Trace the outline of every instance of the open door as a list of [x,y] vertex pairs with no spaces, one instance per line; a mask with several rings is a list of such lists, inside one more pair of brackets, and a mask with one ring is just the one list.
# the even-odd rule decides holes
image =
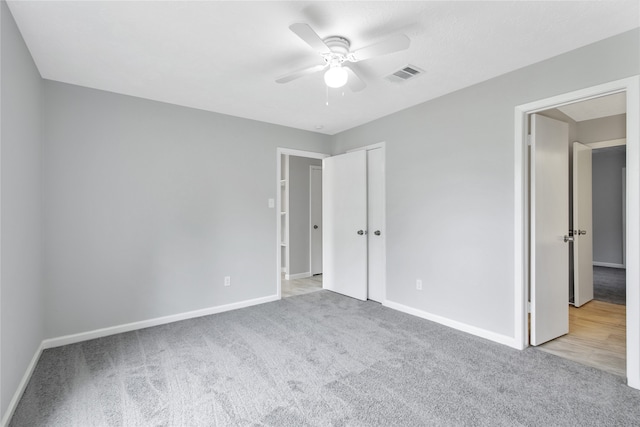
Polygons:
[[574,242],[574,305],[578,307],[593,299],[593,257],[592,202],[592,148],[577,142],[573,142],[573,220],[574,228],[573,232]]
[[322,212],[324,225],[323,232],[323,288],[362,300],[367,300],[367,161],[365,149],[349,153],[323,159],[322,184],[323,203]]
[[569,283],[569,258],[568,243],[574,238],[569,236],[568,147],[568,127],[566,123],[535,114],[531,118],[531,177],[530,200],[531,248],[530,252],[531,266],[530,288],[531,308],[531,345],[538,345],[568,333],[569,324],[568,313]]
[[318,166],[310,166],[310,224],[311,228],[310,233],[310,271],[311,275],[323,274],[322,264],[322,168]]

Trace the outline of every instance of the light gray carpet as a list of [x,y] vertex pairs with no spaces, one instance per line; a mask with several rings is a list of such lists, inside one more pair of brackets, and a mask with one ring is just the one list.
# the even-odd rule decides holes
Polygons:
[[593,268],[594,292],[594,299],[615,304],[626,305],[626,270],[624,269],[595,266]]
[[324,290],[267,304],[95,340],[45,351],[11,422],[11,426],[413,426],[453,426],[466,425],[507,426],[607,426],[640,425],[640,392],[627,387],[622,378],[532,349],[518,351],[368,302],[361,302]]

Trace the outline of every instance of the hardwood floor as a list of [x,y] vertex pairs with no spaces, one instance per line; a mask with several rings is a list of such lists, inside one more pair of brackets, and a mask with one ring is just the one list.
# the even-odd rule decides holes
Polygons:
[[594,300],[578,308],[569,306],[569,334],[553,340],[538,347],[540,350],[615,374],[626,377],[626,306]]
[[286,281],[283,274],[281,281],[281,294],[282,298],[314,292],[322,289],[322,275],[316,275],[308,278],[289,280]]

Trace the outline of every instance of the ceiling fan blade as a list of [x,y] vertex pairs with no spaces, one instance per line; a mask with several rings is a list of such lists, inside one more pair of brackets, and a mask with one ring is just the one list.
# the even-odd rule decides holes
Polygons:
[[366,84],[351,67],[345,65],[343,68],[345,68],[348,74],[347,86],[354,92],[358,92],[362,90],[366,87]]
[[315,73],[322,70],[328,66],[328,64],[322,64],[314,66],[295,71],[279,78],[275,80],[278,83],[287,83],[298,78]]
[[289,26],[290,30],[293,32],[315,50],[320,53],[330,53],[331,51],[329,48],[320,37],[308,24],[300,23],[296,23]]
[[399,34],[378,43],[362,48],[351,53],[348,56],[349,61],[356,62],[391,53],[407,49],[410,45],[410,40],[405,34]]

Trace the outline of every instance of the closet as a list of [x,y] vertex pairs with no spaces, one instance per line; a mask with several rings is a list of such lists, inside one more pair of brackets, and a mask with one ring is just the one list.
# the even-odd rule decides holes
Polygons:
[[384,146],[378,145],[323,159],[323,260],[323,288],[362,300],[370,299],[381,303],[385,298],[385,240],[386,236],[384,226]]

